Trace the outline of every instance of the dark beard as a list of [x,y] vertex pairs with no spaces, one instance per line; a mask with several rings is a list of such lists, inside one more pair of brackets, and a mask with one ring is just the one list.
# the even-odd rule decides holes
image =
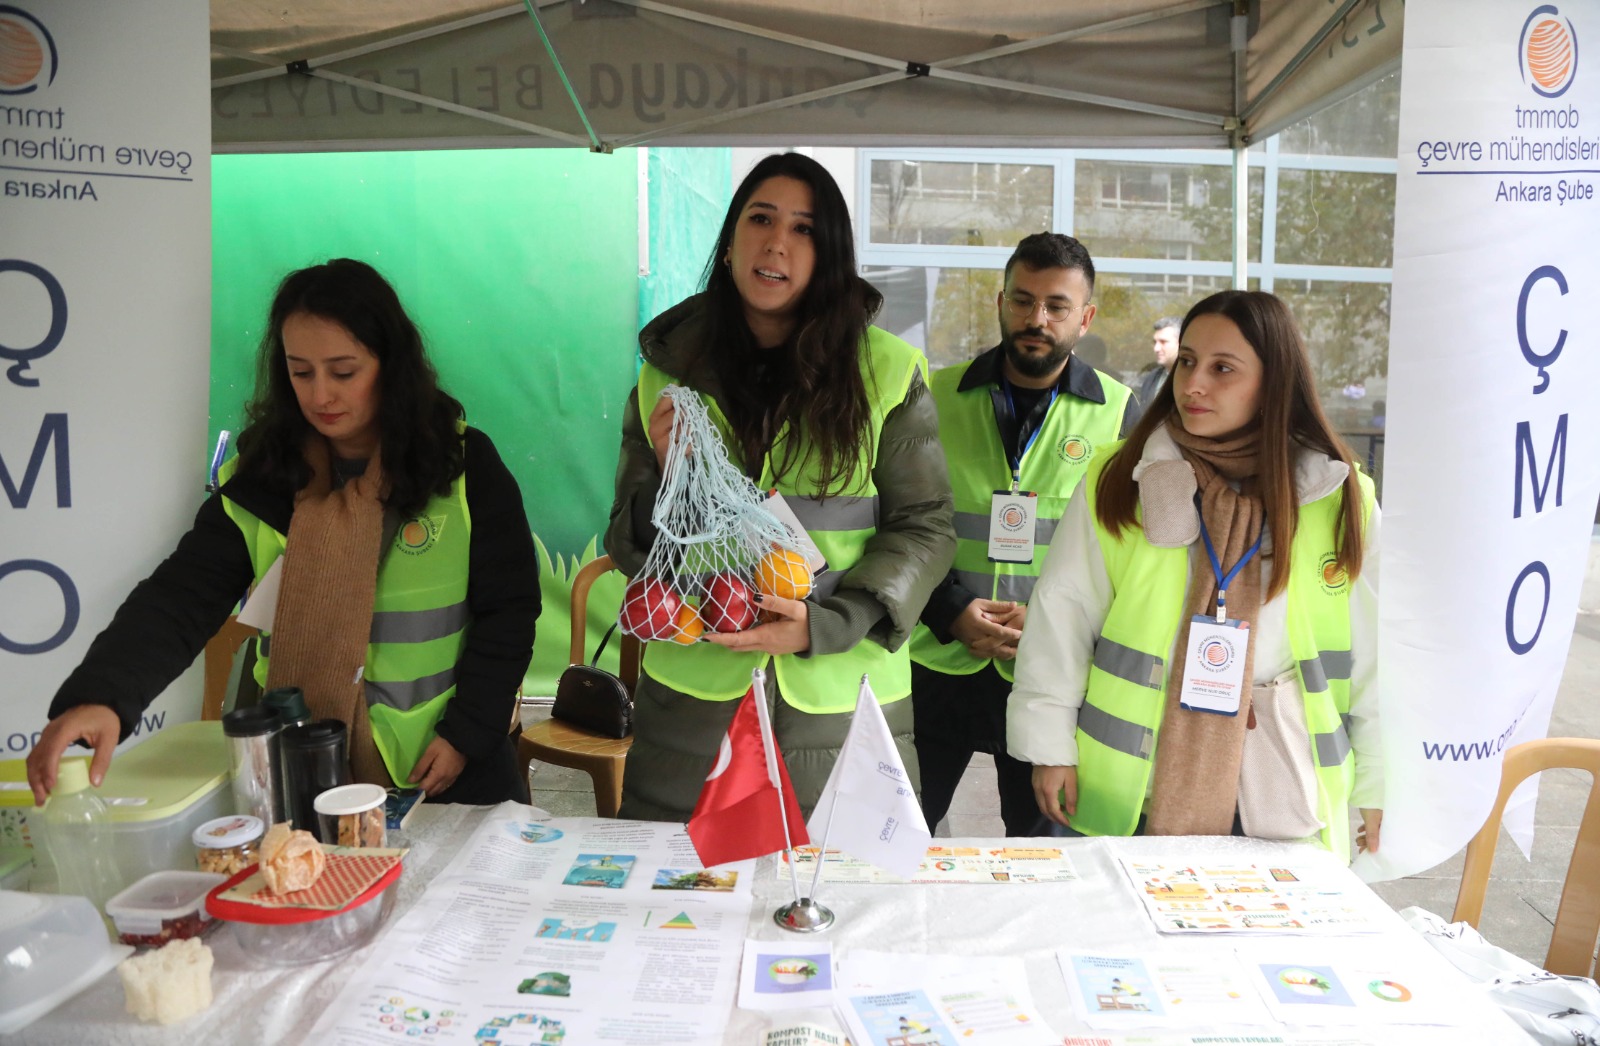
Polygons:
[[[1001,344],[1005,357],[1019,374],[1033,378],[1047,377],[1063,365],[1070,355],[1076,339],[1069,341],[1054,338],[1039,328],[1027,328],[1014,334],[1002,331]],[[1044,338],[1052,347],[1043,357],[1025,352],[1016,345],[1014,339],[1019,336],[1035,336]]]

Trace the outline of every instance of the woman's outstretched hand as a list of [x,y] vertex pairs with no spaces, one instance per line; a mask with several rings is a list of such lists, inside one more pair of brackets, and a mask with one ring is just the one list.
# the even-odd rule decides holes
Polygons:
[[768,621],[741,632],[725,633],[706,632],[705,637],[709,642],[735,651],[752,651],[778,655],[804,652],[809,649],[809,605],[803,600],[788,599],[772,595],[759,595],[756,600]]
[[89,767],[90,784],[99,787],[110,764],[113,752],[120,739],[120,719],[110,706],[90,704],[73,707],[48,723],[26,760],[27,779],[38,806],[42,806],[56,785],[59,762],[66,748],[80,739],[95,751]]

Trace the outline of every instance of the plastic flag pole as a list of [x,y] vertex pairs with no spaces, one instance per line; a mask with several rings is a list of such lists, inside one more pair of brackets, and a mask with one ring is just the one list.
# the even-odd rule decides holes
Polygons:
[[[827,841],[830,835],[834,817],[838,809],[837,795],[830,806],[828,819],[824,827],[823,839],[818,846],[817,859],[809,896],[815,901],[825,858]],[[870,687],[868,674],[863,674],[858,692],[858,708],[862,696]],[[839,754],[839,761],[843,761],[846,753],[842,748]],[[847,735],[846,748],[849,742],[849,736]]]
[[769,713],[766,704],[765,672],[761,667],[752,670],[752,688],[755,692],[757,714],[768,776],[777,796],[780,819],[783,825],[786,862],[789,866],[791,882],[795,903],[800,904],[801,898],[797,876],[794,866],[792,841],[785,799],[778,770]]

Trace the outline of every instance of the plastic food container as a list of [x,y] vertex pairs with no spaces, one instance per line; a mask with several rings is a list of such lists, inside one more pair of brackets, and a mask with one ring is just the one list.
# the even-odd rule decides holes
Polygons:
[[338,957],[365,946],[373,940],[393,910],[403,864],[398,864],[340,912],[290,908],[267,909],[218,898],[221,893],[249,876],[243,872],[212,888],[206,906],[215,917],[230,923],[240,947],[255,964],[271,966],[299,966]]
[[129,946],[110,943],[101,917],[88,898],[0,891],[0,1036],[15,1033],[93,983],[134,950]]
[[247,814],[214,819],[199,826],[191,835],[196,849],[197,868],[202,872],[231,876],[259,862],[259,844],[266,828],[259,818]]
[[205,872],[163,871],[149,874],[109,900],[106,905],[106,914],[112,918],[122,943],[144,947],[158,947],[170,940],[199,936],[211,928],[211,916],[204,906],[208,892],[225,880],[225,876]]
[[321,838],[327,844],[348,847],[381,847],[385,845],[386,818],[384,809],[387,796],[385,789],[375,784],[352,784],[333,788],[319,794],[314,801],[314,808],[318,816]]
[[233,798],[229,786],[229,753],[218,721],[172,724],[114,759],[97,794],[111,807],[111,837],[124,882],[131,883],[154,871],[192,868],[194,864],[192,834],[199,825],[233,812]]

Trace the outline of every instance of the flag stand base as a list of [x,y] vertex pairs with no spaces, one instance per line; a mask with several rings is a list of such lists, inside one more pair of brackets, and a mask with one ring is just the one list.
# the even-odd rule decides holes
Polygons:
[[828,929],[835,921],[834,913],[826,907],[808,898],[802,898],[776,909],[773,917],[777,925],[789,931],[799,933],[817,933]]

